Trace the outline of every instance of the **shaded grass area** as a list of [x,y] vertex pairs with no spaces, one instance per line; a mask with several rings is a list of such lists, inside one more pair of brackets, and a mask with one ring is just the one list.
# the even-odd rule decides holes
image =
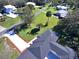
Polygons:
[[19,22],[20,21],[20,17],[14,18],[12,18],[5,16],[5,21],[1,22],[0,21],[0,25],[6,28],[8,28],[13,25]]
[[21,54],[19,52],[12,49],[12,50],[7,49],[11,47],[8,47],[6,49],[7,44],[5,47],[4,42],[5,42],[4,38],[0,38],[0,58],[3,59],[17,59],[17,57]]
[[41,30],[35,35],[29,34],[27,33],[32,31],[31,30],[35,28],[37,24],[41,24],[45,25],[45,24],[48,19],[43,11],[42,13],[35,17],[33,23],[32,21],[31,27],[30,27],[25,30],[20,31],[19,35],[25,40],[28,41],[32,40],[36,35],[40,35],[41,34],[47,30],[55,26],[59,20],[56,18],[52,16],[51,18],[50,16],[50,20],[49,23],[47,27],[42,27]]
[[34,14],[40,10],[39,8],[34,8],[36,9],[32,10],[33,15]]
[[21,54],[19,52],[13,51],[10,55],[9,59],[17,59],[17,57]]
[[3,40],[4,39],[0,38],[0,52],[2,52],[4,48]]

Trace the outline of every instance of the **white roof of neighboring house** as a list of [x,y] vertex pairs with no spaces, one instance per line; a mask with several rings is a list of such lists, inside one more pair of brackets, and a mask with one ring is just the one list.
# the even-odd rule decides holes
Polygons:
[[33,2],[29,2],[25,3],[28,5],[31,4],[35,6],[36,4]]
[[4,8],[12,8],[13,10],[17,9],[15,6],[11,5],[5,5]]
[[58,4],[57,8],[62,9],[68,9],[68,7],[59,5]]
[[59,10],[58,13],[60,13],[60,16],[63,17],[67,16],[68,12],[68,11],[63,10]]

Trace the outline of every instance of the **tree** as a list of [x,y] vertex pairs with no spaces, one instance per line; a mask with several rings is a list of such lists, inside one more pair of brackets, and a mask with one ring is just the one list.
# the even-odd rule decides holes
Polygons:
[[31,4],[26,5],[32,10],[36,9],[35,8],[35,6]]
[[49,0],[49,2],[53,2],[51,3],[55,6],[62,3],[64,1],[62,0]]
[[27,6],[26,6],[21,9],[20,10],[18,13],[21,13],[20,18],[21,16],[21,21],[25,24],[29,24],[30,25],[33,20],[32,10]]
[[63,1],[72,7],[74,6],[75,8],[79,8],[79,0],[65,0]]
[[[14,4],[17,8],[20,8],[25,6],[26,1],[24,0],[15,0]],[[14,0],[13,0],[13,1],[14,1]]]
[[[53,29],[53,31],[57,32],[59,37],[58,42],[59,43],[63,45],[66,45],[72,48],[79,54],[79,10],[75,10],[75,11],[72,12],[74,13],[71,13],[65,18],[59,21],[58,25],[56,25]],[[78,54],[78,56],[79,56],[79,55]]]
[[47,26],[50,19],[49,18],[50,18],[52,14],[51,11],[47,11],[46,15],[48,18],[48,19],[45,25],[46,26]]

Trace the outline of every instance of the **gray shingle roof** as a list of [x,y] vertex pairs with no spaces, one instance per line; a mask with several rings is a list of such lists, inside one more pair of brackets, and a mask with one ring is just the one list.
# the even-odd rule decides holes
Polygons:
[[51,30],[47,30],[46,32],[36,38],[38,39],[33,42],[41,42],[39,41],[44,42],[46,40],[50,41],[51,43],[51,41],[56,42],[58,39],[58,37],[55,32]]
[[26,49],[17,59],[37,59],[30,51]]
[[34,48],[35,47],[27,49],[38,59],[41,59],[41,54],[40,47],[36,47]]

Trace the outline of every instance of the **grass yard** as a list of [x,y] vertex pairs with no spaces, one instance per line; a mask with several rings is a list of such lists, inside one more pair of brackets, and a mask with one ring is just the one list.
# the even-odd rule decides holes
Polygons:
[[31,25],[31,28],[28,28],[25,30],[20,31],[19,35],[25,40],[28,42],[33,39],[36,35],[40,35],[41,34],[47,30],[53,27],[57,24],[58,20],[57,18],[52,16],[51,18],[50,16],[50,20],[49,23],[47,27],[42,27],[40,31],[39,30],[38,34],[34,35],[30,34],[27,33],[29,32],[36,27],[36,25],[41,23],[42,24],[44,25],[48,19],[43,11],[42,13],[35,17],[34,20]]
[[[40,31],[39,30],[38,34],[34,35],[30,34],[27,33],[32,31],[31,30],[35,28],[37,24],[41,24],[45,25],[45,24],[48,19],[46,16],[46,13],[44,12],[51,11],[53,13],[57,12],[55,11],[57,10],[53,7],[50,7],[50,8],[46,10],[46,11],[41,13],[37,16],[34,17],[34,21],[32,22],[31,27],[28,28],[24,30],[21,30],[18,35],[28,42],[33,39],[36,35],[40,35],[41,34],[47,30],[55,26],[59,20],[55,17],[54,16],[50,17],[50,19],[49,23],[47,27],[42,27]],[[0,26],[1,25],[6,28],[8,28],[13,25],[17,23],[21,20],[20,17],[15,18],[15,19],[7,17],[5,17],[6,21],[2,22],[0,22]],[[37,12],[38,10],[38,13],[40,9],[39,8],[35,8],[37,9],[33,10],[33,13]],[[47,6],[46,5],[46,7],[47,7]]]
[[34,8],[36,9],[32,10],[33,14],[34,14],[40,10],[39,8]]
[[3,59],[7,58],[8,59],[17,59],[17,57],[21,54],[17,51],[12,49],[13,50],[9,50],[10,47],[6,48],[7,44],[6,46],[4,45],[5,41],[4,38],[0,38],[0,59],[2,58]]
[[17,59],[17,58],[20,54],[20,53],[14,50],[10,55],[11,56],[7,59]]
[[13,25],[19,22],[20,21],[20,17],[14,18],[15,19],[5,16],[5,21],[1,22],[0,21],[0,25],[6,28],[8,28]]

